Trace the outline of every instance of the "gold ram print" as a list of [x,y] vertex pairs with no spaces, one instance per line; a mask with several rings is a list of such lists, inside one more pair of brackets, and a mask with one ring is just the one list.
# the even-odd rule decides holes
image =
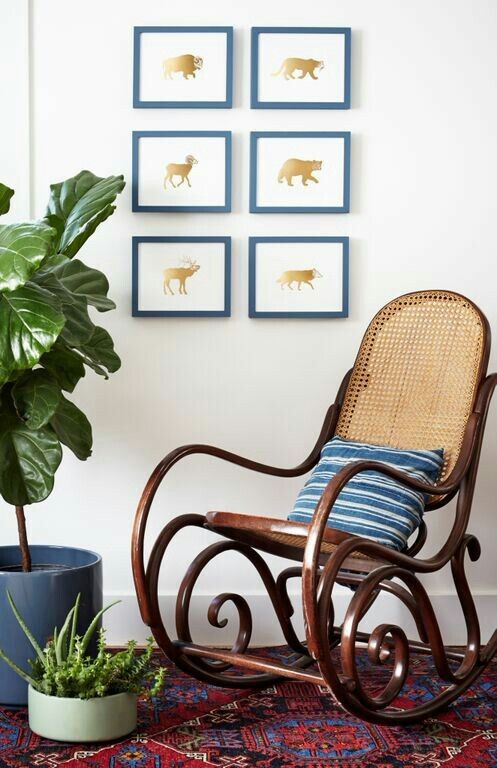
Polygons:
[[180,263],[182,265],[178,267],[171,267],[164,270],[163,275],[163,289],[165,295],[176,295],[173,291],[170,285],[171,280],[179,280],[179,294],[187,295],[186,286],[186,280],[197,272],[201,268],[198,264],[190,258],[183,258]]
[[196,76],[196,72],[202,69],[203,65],[203,60],[201,57],[190,54],[184,54],[179,56],[166,59],[163,62],[163,75],[165,79],[173,80],[173,74],[180,72],[182,73],[184,79],[195,78]]
[[[272,73],[272,76],[284,75],[285,80],[291,79],[304,79],[308,74],[314,81],[319,79],[316,73],[316,69],[318,73],[324,68],[324,62],[319,60],[309,59],[304,59],[295,57],[285,58],[277,72]],[[293,77],[296,71],[300,71],[302,73],[297,78]]]
[[[198,164],[198,162],[193,155],[187,155],[184,163],[169,163],[166,167],[166,175],[164,179],[164,189],[167,189],[167,182],[169,181],[173,188],[179,187],[186,180],[190,188],[192,186],[189,179],[189,175],[193,165]],[[181,176],[181,181],[177,184],[174,183],[173,178],[175,176]]]
[[284,272],[276,282],[280,282],[282,291],[285,285],[291,290],[293,290],[292,285],[296,281],[298,284],[298,289],[300,292],[302,284],[308,284],[314,291],[314,287],[311,281],[316,278],[320,278],[324,276],[319,271],[314,268],[306,270],[289,270]]

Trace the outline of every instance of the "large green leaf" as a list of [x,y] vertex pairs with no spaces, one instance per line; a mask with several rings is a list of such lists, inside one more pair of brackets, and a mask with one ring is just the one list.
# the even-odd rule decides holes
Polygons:
[[50,186],[51,192],[46,215],[51,216],[55,215],[64,222],[64,230],[60,238],[57,250],[70,258],[76,254],[79,249],[97,228],[99,224],[109,217],[114,211],[116,207],[112,204],[125,185],[123,176],[98,177],[89,171],[83,169],[77,176]]
[[92,441],[92,428],[85,414],[71,402],[63,396],[55,413],[51,418],[50,423],[62,443],[71,449],[74,454],[81,460],[85,460],[91,455]]
[[62,389],[69,392],[73,392],[75,387],[79,380],[85,376],[85,368],[81,356],[76,352],[68,348],[58,340],[50,351],[42,356],[40,360],[41,365],[54,376]]
[[[88,342],[80,346],[81,352],[94,364],[98,367],[102,366],[112,373],[120,369],[121,363],[119,356],[115,353],[112,339],[108,332],[102,327],[96,326],[93,334]],[[97,373],[102,372],[97,370]]]
[[71,293],[58,278],[55,271],[39,271],[32,280],[55,296],[60,303],[65,319],[65,325],[60,337],[64,341],[70,346],[77,346],[88,341],[94,332],[95,326],[89,316],[86,297]]
[[115,303],[107,297],[109,286],[106,276],[98,270],[88,267],[84,263],[77,259],[72,260],[67,259],[53,269],[54,274],[67,290],[74,294],[84,296],[89,304],[93,305],[100,311],[107,311],[115,308]]
[[14,190],[2,183],[0,183],[0,216],[8,212],[10,208],[10,200],[14,194]]
[[0,415],[0,492],[6,502],[15,505],[23,505],[42,501],[51,493],[54,483],[54,476],[62,457],[62,450],[58,439],[52,428],[47,426],[37,430],[30,429],[15,413],[13,406],[9,400],[2,404]]
[[51,249],[53,244],[56,233],[54,229],[41,222],[28,222],[23,223],[0,226],[0,292],[11,291],[24,284],[38,268]]
[[[55,229],[57,238],[57,244],[59,243],[63,233],[64,229],[64,221],[61,217],[54,214],[50,214],[45,216],[44,220],[47,225]],[[62,255],[54,253],[51,259],[57,259],[57,257]]]
[[60,305],[52,294],[35,285],[21,287],[11,293],[5,293],[0,296],[0,383],[8,380],[11,373],[17,370],[29,369],[38,362],[42,354],[50,349],[64,327],[64,317],[60,310]]
[[13,400],[18,413],[30,429],[36,430],[46,425],[57,409],[62,397],[60,386],[52,375],[43,369],[39,368],[24,374],[17,380],[12,390]]

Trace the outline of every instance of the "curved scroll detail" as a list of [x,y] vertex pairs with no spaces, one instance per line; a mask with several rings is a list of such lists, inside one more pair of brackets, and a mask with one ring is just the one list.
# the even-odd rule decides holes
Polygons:
[[[146,575],[147,587],[150,603],[151,622],[150,626],[155,639],[164,652],[183,670],[203,681],[227,687],[241,688],[267,685],[279,679],[277,675],[265,673],[253,674],[224,674],[233,666],[229,663],[211,660],[201,657],[193,658],[182,653],[182,644],[192,642],[189,617],[192,593],[199,576],[207,565],[218,555],[227,551],[236,551],[248,559],[258,572],[268,593],[287,643],[293,648],[301,646],[291,623],[288,607],[279,590],[269,568],[259,553],[244,543],[226,540],[210,545],[197,556],[188,569],[181,583],[176,603],[176,625],[178,640],[172,640],[163,623],[158,600],[158,580],[162,562],[170,542],[181,529],[190,526],[202,527],[206,518],[200,515],[183,515],[167,525],[160,534],[152,550]],[[219,619],[220,609],[228,602],[233,603],[238,612],[239,626],[237,636],[231,651],[242,655],[248,649],[252,631],[252,617],[248,603],[243,597],[234,593],[222,593],[212,600],[208,610],[208,619],[211,625],[217,628],[226,628],[227,619]],[[300,668],[310,665],[313,661],[304,653],[293,665]]]
[[[135,518],[132,542],[133,571],[141,615],[162,649],[181,669],[205,682],[237,688],[269,685],[283,676],[327,685],[344,708],[361,718],[382,724],[411,723],[432,715],[455,700],[471,685],[497,652],[497,629],[485,647],[481,649],[479,623],[464,568],[466,550],[473,561],[479,557],[479,544],[474,537],[466,535],[485,423],[492,394],[497,385],[497,373],[487,377],[480,385],[455,466],[443,483],[432,487],[376,462],[359,462],[346,466],[329,482],[315,512],[308,534],[302,568],[287,568],[275,582],[267,566],[258,553],[245,543],[229,542],[208,547],[194,561],[182,583],[176,613],[178,640],[170,638],[161,616],[158,597],[158,579],[164,556],[174,535],[187,526],[204,527],[204,515],[184,515],[170,522],[159,535],[145,570],[144,541],[150,509],[157,490],[168,472],[179,460],[194,454],[205,454],[250,470],[280,477],[294,477],[304,474],[316,464],[322,446],[334,433],[350,374],[343,381],[336,402],[329,410],[315,446],[307,458],[296,467],[288,469],[266,465],[208,445],[186,445],[167,455],[153,472],[143,492]],[[448,536],[438,553],[426,558],[417,558],[426,538],[426,527],[422,524],[415,542],[405,552],[390,551],[377,542],[357,537],[340,543],[322,568],[321,545],[330,510],[343,487],[355,475],[371,468],[431,497],[426,509],[437,509],[457,494],[456,515]],[[223,592],[211,601],[207,614],[211,626],[221,629],[228,623],[221,615],[222,607],[231,602],[238,613],[238,632],[231,652],[206,648],[187,641],[191,636],[188,616],[192,591],[203,568],[222,551],[236,551],[249,560],[261,576],[288,644],[301,656],[288,667],[247,654],[252,631],[252,618],[247,600],[235,593]],[[450,563],[467,628],[467,643],[463,654],[444,646],[433,608],[417,574],[431,574]],[[447,686],[437,697],[411,710],[392,709],[407,680],[410,650],[433,654],[436,670]],[[369,635],[358,630],[359,622],[383,590],[391,593],[405,604],[415,619],[422,643],[408,641],[402,629],[395,624],[381,624]],[[355,658],[356,640],[367,641],[370,662],[381,665],[386,654],[393,662],[393,669],[382,691],[373,694],[362,685]],[[301,575],[307,642],[299,642],[291,623],[293,609],[287,587],[289,579]],[[335,582],[357,585],[342,627],[334,627],[332,591]],[[362,572],[357,563],[355,575],[346,560],[356,552],[378,562]],[[342,670],[340,675],[331,651],[341,641]],[[251,674],[228,673],[240,664]],[[320,674],[305,670],[316,659]]]
[[[355,714],[375,722],[413,722],[434,713],[446,706],[463,692],[481,672],[485,666],[480,655],[480,636],[478,618],[464,570],[464,557],[467,550],[471,560],[477,560],[480,551],[478,541],[472,536],[466,535],[451,562],[454,580],[467,628],[467,646],[455,669],[448,663],[455,654],[448,653],[444,645],[437,620],[427,592],[414,573],[397,565],[384,565],[371,572],[360,584],[350,602],[343,624],[341,642],[342,679],[350,681],[347,689],[339,680],[324,647],[333,613],[331,594],[340,565],[331,558],[324,568],[320,583],[319,612],[318,664],[324,677],[341,703]],[[433,700],[410,710],[388,710],[402,691],[408,674],[410,654],[410,643],[401,627],[391,624],[381,624],[370,634],[368,642],[368,657],[373,664],[383,664],[385,655],[394,660],[389,678],[381,691],[371,694],[363,685],[357,663],[356,641],[364,636],[358,630],[359,622],[368,610],[371,596],[388,585],[395,586],[395,590],[387,589],[398,596],[410,610],[424,634],[440,679],[450,684]],[[395,578],[404,583],[406,589],[391,581]],[[404,599],[408,593],[412,600]]]
[[[187,643],[192,643],[189,617],[192,594],[196,583],[201,573],[211,560],[221,553],[231,549],[230,542],[224,542],[214,543],[201,552],[193,561],[189,567],[181,583],[176,600],[176,627],[178,640]],[[228,625],[228,619],[219,620],[219,613],[223,605],[229,602],[233,603],[238,613],[239,627],[237,637],[230,651],[243,654],[248,648],[252,632],[252,617],[249,605],[243,597],[234,593],[222,593],[213,599],[208,610],[208,620],[211,626],[222,629]],[[223,672],[231,667],[228,663],[198,658],[197,663],[207,669],[212,668]]]

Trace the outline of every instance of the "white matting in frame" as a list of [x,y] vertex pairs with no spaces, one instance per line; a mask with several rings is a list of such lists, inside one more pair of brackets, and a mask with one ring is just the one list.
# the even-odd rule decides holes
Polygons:
[[233,27],[134,27],[134,38],[133,107],[138,108],[232,108]]
[[186,316],[191,317],[230,316],[231,237],[133,237],[132,272],[132,315],[139,317],[167,316],[172,317]]
[[249,242],[249,317],[274,318],[280,317],[293,318],[336,318],[348,316],[348,260],[349,242],[347,237],[250,237]]
[[347,213],[349,209],[350,185],[350,132],[253,132],[251,138],[250,212],[257,213],[307,212],[312,213]]
[[252,29],[251,106],[257,109],[348,109],[350,105],[351,28],[329,28],[311,27],[297,28],[260,27]]
[[133,134],[132,210],[138,212],[229,212],[231,208],[231,133],[219,131],[139,131]]

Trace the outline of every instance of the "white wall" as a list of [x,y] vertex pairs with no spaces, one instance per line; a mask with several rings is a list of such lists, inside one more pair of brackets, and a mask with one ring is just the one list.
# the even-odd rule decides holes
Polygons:
[[[308,7],[278,0],[234,4],[226,0],[171,5],[155,0],[86,0],[85,4],[60,0],[31,2],[31,78],[29,99],[24,53],[27,42],[26,2],[1,0],[8,48],[2,47],[12,84],[2,114],[17,108],[16,128],[2,116],[1,180],[19,186],[24,206],[16,205],[15,216],[28,215],[27,174],[18,173],[28,157],[34,213],[43,213],[49,184],[88,168],[99,174],[124,173],[128,183],[115,214],[87,244],[80,256],[108,273],[118,310],[103,317],[123,360],[123,369],[108,382],[88,373],[75,398],[95,426],[94,456],[85,464],[66,454],[51,498],[28,512],[31,541],[73,544],[99,550],[105,556],[105,592],[128,597],[111,622],[111,640],[142,631],[135,612],[129,552],[131,522],[144,482],[159,459],[175,446],[192,441],[213,443],[272,464],[292,465],[302,459],[313,442],[343,374],[350,365],[368,320],[385,301],[406,291],[439,286],[464,292],[480,305],[496,328],[497,112],[497,5],[494,0],[421,0],[400,3],[396,0],[319,0]],[[353,30],[353,108],[348,111],[249,111],[249,30],[252,25],[310,25],[352,26]],[[280,129],[352,130],[352,212],[348,215],[248,215],[248,162],[249,130]],[[351,238],[350,319],[333,321],[249,320],[247,316],[247,237],[262,234],[347,235]],[[235,101],[233,110],[132,110],[132,25],[231,24],[235,26]],[[131,133],[132,129],[231,129],[234,134],[233,214],[131,214]],[[131,319],[131,235],[231,235],[233,239],[233,316],[229,319]],[[152,522],[154,531],[178,513],[218,508],[285,516],[300,484],[249,474],[201,457],[175,469],[156,506]],[[495,496],[496,414],[491,415],[471,529],[484,543],[482,560],[469,568],[486,619],[497,613]],[[227,554],[223,566],[211,566],[199,587],[206,596],[233,587],[256,593],[261,587],[250,568]],[[199,532],[184,535],[161,583],[164,596],[171,595],[194,551],[211,538]],[[444,627],[450,642],[461,640],[460,615],[454,613],[453,588],[448,570],[426,582],[448,617]],[[447,533],[451,510],[430,514],[431,552]],[[16,540],[13,515],[2,507],[3,540]],[[264,625],[260,640],[273,639],[264,604],[258,599]],[[26,122],[31,101],[30,132]]]

